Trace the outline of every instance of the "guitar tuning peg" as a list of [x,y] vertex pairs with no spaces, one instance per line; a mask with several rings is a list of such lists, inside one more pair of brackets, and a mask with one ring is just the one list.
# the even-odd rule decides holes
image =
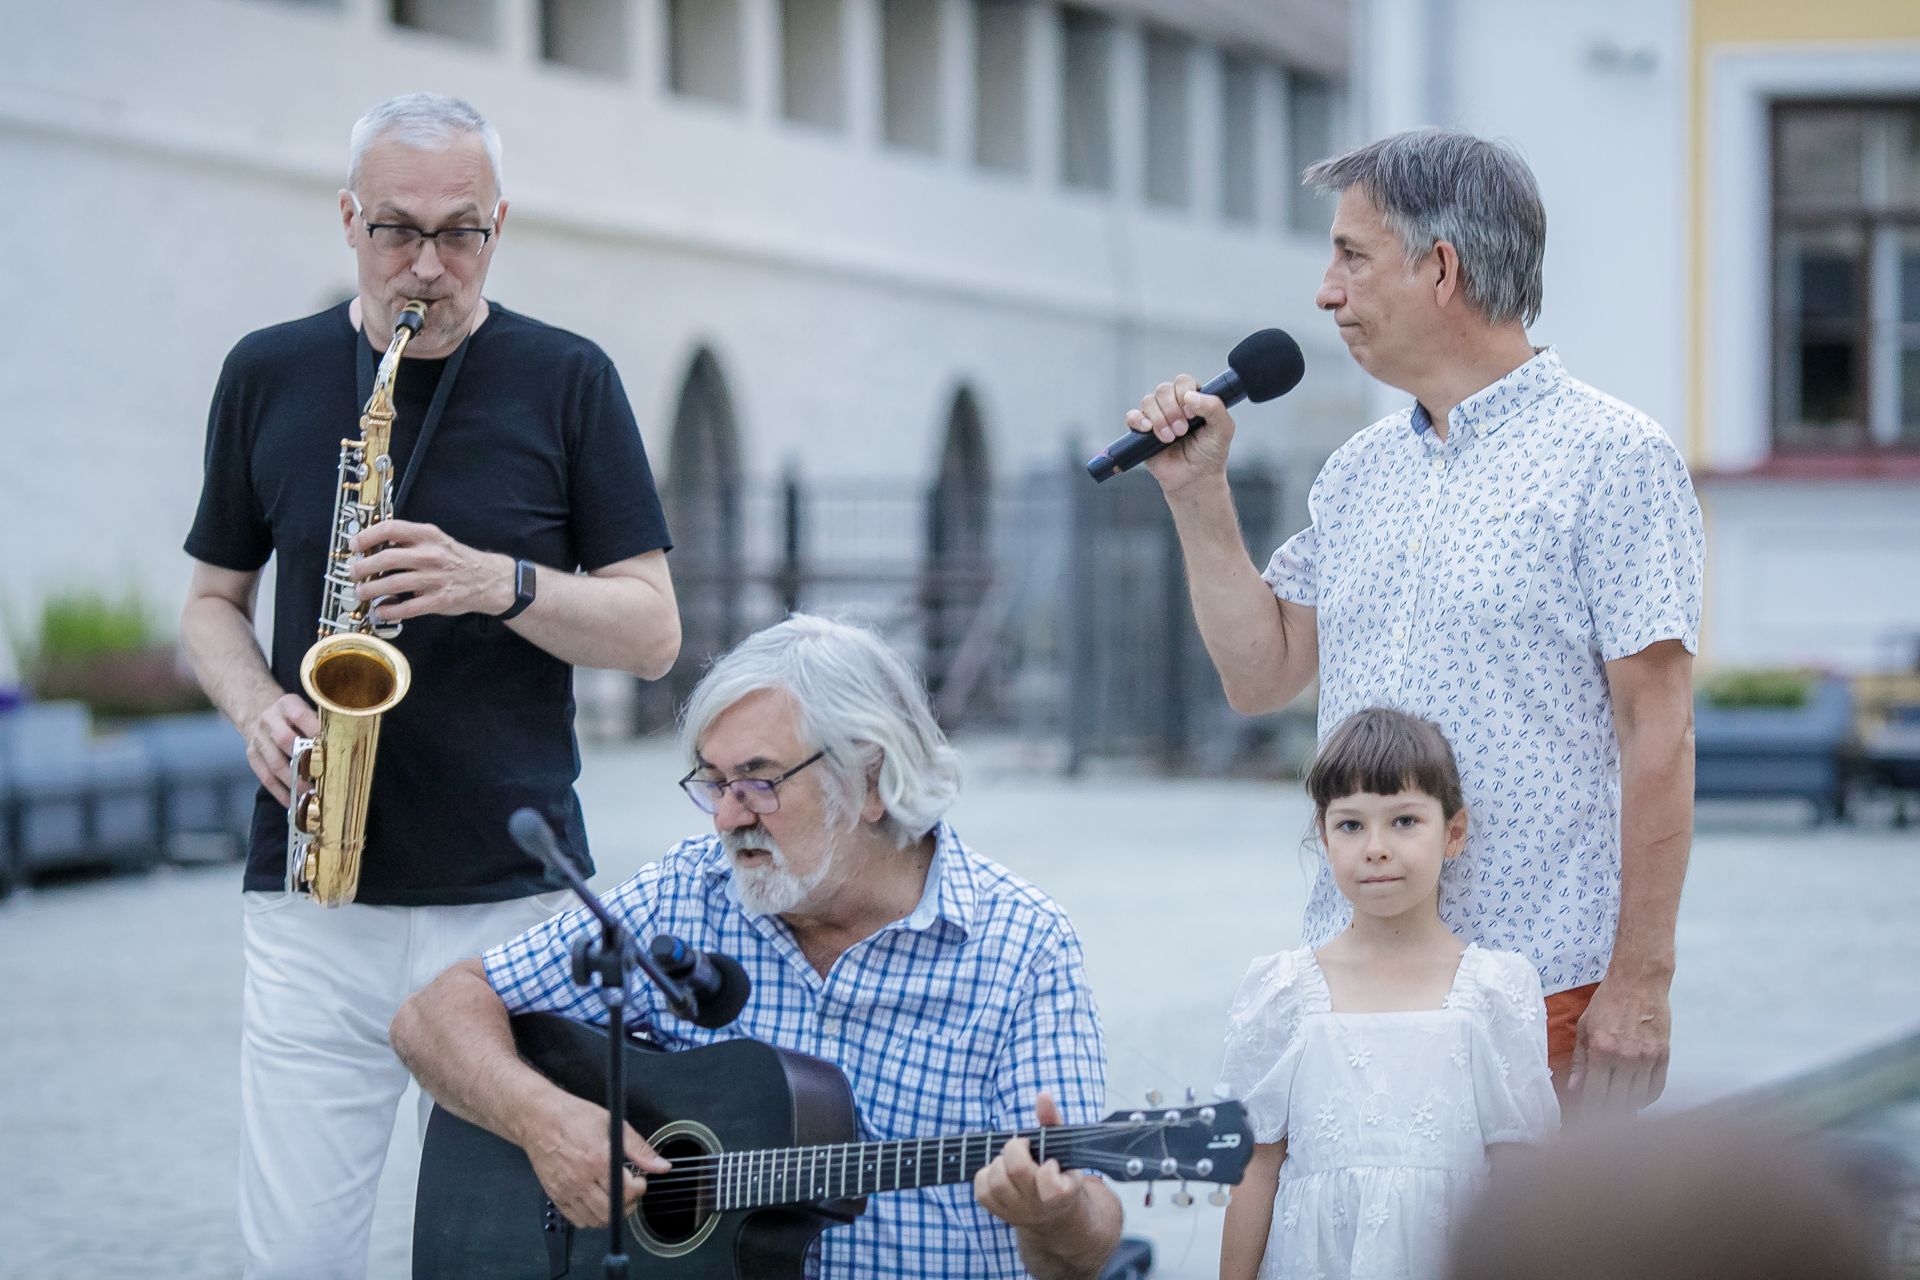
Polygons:
[[1156,1089],[1151,1089],[1146,1094],[1146,1100],[1149,1106],[1156,1107],[1160,1106],[1163,1100],[1163,1096],[1160,1091]]
[[1176,1207],[1185,1208],[1191,1206],[1193,1202],[1193,1197],[1186,1189],[1187,1184],[1183,1181],[1178,1192],[1173,1195],[1172,1202]]
[[1224,1186],[1217,1186],[1208,1196],[1209,1204],[1216,1208],[1223,1207],[1228,1204],[1229,1200],[1228,1194]]
[[1143,1206],[1147,1208],[1151,1208],[1154,1202],[1153,1193],[1153,1184],[1150,1180],[1146,1185],[1146,1189],[1143,1201]]
[[1185,1101],[1188,1106],[1192,1106],[1196,1101],[1196,1092],[1193,1086],[1190,1085],[1185,1088]]

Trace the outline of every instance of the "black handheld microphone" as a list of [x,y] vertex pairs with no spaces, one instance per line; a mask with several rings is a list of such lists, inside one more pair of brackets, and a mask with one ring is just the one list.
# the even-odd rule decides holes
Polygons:
[[[1244,399],[1260,404],[1290,392],[1304,375],[1304,358],[1295,340],[1279,328],[1268,328],[1249,335],[1233,348],[1228,358],[1229,368],[1198,388],[1201,394],[1217,396],[1229,407]],[[1134,467],[1169,446],[1149,431],[1129,431],[1087,462],[1086,470],[1097,483]],[[1196,417],[1188,420],[1189,429],[1200,429],[1205,420]]]
[[751,983],[744,969],[735,958],[720,952],[705,952],[694,949],[672,935],[663,934],[653,937],[650,946],[651,956],[664,972],[683,983],[693,999],[697,1009],[690,1020],[703,1028],[714,1029],[730,1024],[742,1011],[751,991]]

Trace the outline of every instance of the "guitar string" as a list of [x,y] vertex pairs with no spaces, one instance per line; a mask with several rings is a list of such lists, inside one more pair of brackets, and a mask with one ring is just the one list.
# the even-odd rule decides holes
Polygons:
[[[1145,1121],[1104,1121],[1082,1126],[1057,1126],[1015,1131],[990,1131],[936,1138],[881,1139],[870,1142],[820,1144],[798,1147],[755,1149],[762,1151],[824,1153],[860,1146],[903,1145],[909,1143],[942,1143],[953,1144],[978,1141],[983,1138],[999,1139],[1001,1147],[1013,1137],[1033,1138],[1043,1133],[1055,1140],[1123,1132],[1163,1132],[1204,1124],[1196,1117],[1184,1117],[1173,1122],[1153,1115]],[[673,1163],[674,1170],[741,1156],[747,1152],[729,1150],[676,1159]]]
[[[715,1198],[720,1183],[719,1170],[682,1171],[677,1163],[675,1169],[648,1178],[648,1189],[642,1201],[655,1207],[677,1207]],[[1124,1176],[1131,1156],[1109,1154],[1103,1151],[1079,1152],[1062,1152],[1073,1160],[1073,1167],[1092,1170],[1111,1176]],[[1138,1134],[1142,1127],[1131,1123],[1117,1123],[1112,1125],[1088,1126],[1087,1130],[1101,1129],[1113,1133]],[[835,1171],[830,1168],[810,1171],[830,1185]],[[751,1169],[729,1170],[729,1176],[755,1177]],[[828,1195],[823,1197],[805,1196],[782,1202],[792,1203],[819,1198],[846,1198]],[[912,1187],[876,1188],[876,1192],[916,1189]],[[1152,1179],[1169,1181],[1182,1180],[1175,1174]],[[1163,1133],[1172,1126],[1163,1124],[1156,1127]],[[922,1185],[953,1185],[949,1181]],[[884,1170],[876,1161],[876,1175]],[[1194,1177],[1192,1181],[1208,1181],[1203,1177]],[[839,1170],[843,1176],[852,1165]],[[773,1151],[805,1150],[777,1148]],[[735,1208],[765,1206],[742,1205]],[[786,1176],[798,1177],[798,1171]]]
[[[656,1188],[678,1188],[690,1185],[704,1189],[717,1185],[721,1175],[753,1177],[766,1175],[764,1169],[757,1170],[751,1165],[739,1165],[729,1171],[713,1167],[691,1168],[697,1161],[689,1159],[675,1162],[673,1169],[647,1177],[650,1192]],[[862,1144],[832,1144],[808,1148],[774,1148],[763,1150],[775,1155],[793,1152],[811,1152],[814,1163],[807,1173],[828,1179],[870,1166],[878,1173],[884,1170],[885,1155],[858,1160],[845,1159],[849,1152],[841,1148]],[[1116,1134],[1165,1133],[1169,1125],[1142,1126],[1130,1123],[1118,1123],[1110,1125],[1089,1126],[1075,1134],[1074,1138],[1095,1140]],[[1074,1160],[1081,1167],[1092,1167],[1082,1158],[1108,1158],[1118,1161],[1116,1167],[1123,1168],[1131,1156],[1119,1155],[1107,1157],[1102,1150],[1078,1151],[1079,1143],[1070,1138],[1058,1154]],[[937,1153],[933,1161],[923,1161],[921,1152],[916,1152],[915,1162],[923,1167],[930,1162],[935,1168],[950,1161],[945,1153]],[[759,1153],[735,1152],[707,1157],[698,1163],[709,1166],[728,1155],[737,1156]],[[782,1171],[781,1177],[798,1177],[800,1170]],[[998,1154],[1000,1148],[988,1143],[982,1150]],[[963,1163],[967,1152],[963,1148],[955,1154]],[[841,1162],[837,1169],[832,1162],[839,1155]],[[908,1139],[904,1142],[917,1142],[922,1140]],[[936,1144],[942,1140],[927,1139]]]
[[[710,1181],[701,1186],[687,1189],[673,1188],[663,1195],[655,1195],[654,1179],[649,1179],[649,1188],[642,1198],[636,1211],[651,1206],[657,1208],[676,1208],[700,1205],[702,1201],[712,1201],[714,1184]],[[861,1197],[868,1194],[887,1194],[895,1191],[925,1189],[921,1186],[877,1188],[870,1192],[798,1197],[771,1202],[765,1205],[740,1205],[722,1209],[707,1207],[709,1213],[728,1212],[743,1208],[772,1207],[781,1204],[803,1203],[814,1199],[827,1200]],[[1125,1160],[1119,1157],[1103,1157],[1074,1163],[1076,1168],[1095,1171],[1107,1176],[1125,1178]],[[949,1183],[924,1184],[928,1186],[954,1185],[969,1178]],[[1154,1181],[1173,1181],[1179,1178],[1162,1176]]]

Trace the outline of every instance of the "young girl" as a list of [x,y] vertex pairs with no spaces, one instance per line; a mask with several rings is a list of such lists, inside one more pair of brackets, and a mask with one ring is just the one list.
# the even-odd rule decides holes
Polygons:
[[1221,1280],[1416,1280],[1445,1274],[1449,1229],[1484,1185],[1495,1147],[1538,1140],[1558,1126],[1558,1111],[1547,1065],[1543,995],[1534,966],[1519,955],[1461,943],[1438,916],[1441,867],[1464,846],[1468,820],[1452,750],[1434,724],[1396,711],[1373,707],[1344,720],[1323,743],[1306,778],[1335,885],[1354,907],[1350,927],[1317,951],[1307,948],[1254,960],[1235,998],[1227,1032],[1224,1082],[1247,1106],[1258,1146],[1225,1217]]

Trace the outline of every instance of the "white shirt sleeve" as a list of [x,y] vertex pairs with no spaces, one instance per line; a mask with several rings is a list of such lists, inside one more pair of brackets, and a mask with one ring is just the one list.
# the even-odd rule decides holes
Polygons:
[[1575,568],[1605,662],[1637,653],[1660,640],[1677,639],[1696,654],[1703,601],[1703,531],[1700,507],[1683,459],[1664,433],[1650,422],[1644,435],[1609,464],[1589,498],[1578,532]]
[[1472,1066],[1475,1102],[1485,1144],[1541,1141],[1558,1129],[1560,1117],[1547,1060],[1546,1010],[1539,977],[1530,961],[1514,953],[1488,951],[1479,976],[1485,998],[1476,1016]]
[[1288,1104],[1300,1052],[1298,1031],[1301,1009],[1297,953],[1287,952],[1254,960],[1244,976],[1229,1011],[1221,1081],[1231,1096],[1243,1102],[1256,1143],[1274,1143],[1287,1136]]

